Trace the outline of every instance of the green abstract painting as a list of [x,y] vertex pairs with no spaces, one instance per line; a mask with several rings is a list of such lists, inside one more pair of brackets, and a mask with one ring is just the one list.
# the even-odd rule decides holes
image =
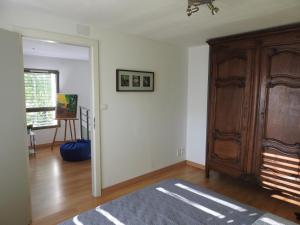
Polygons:
[[60,93],[58,94],[57,95],[56,116],[57,119],[63,119],[76,118],[77,112],[77,107],[78,95],[72,94],[64,94]]

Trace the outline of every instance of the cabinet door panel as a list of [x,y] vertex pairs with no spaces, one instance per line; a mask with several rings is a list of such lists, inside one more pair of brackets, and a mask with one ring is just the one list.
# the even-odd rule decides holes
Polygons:
[[262,185],[266,186],[271,189],[286,193],[292,196],[300,197],[300,188],[296,193],[293,187],[300,187],[300,180],[295,178],[300,173],[300,78],[300,45],[286,45],[263,48],[262,53],[261,78],[259,116],[257,134],[257,143],[256,148],[258,151],[257,157],[258,161],[257,165],[258,171]]
[[249,109],[251,78],[251,69],[253,54],[252,50],[247,50],[231,48],[213,51],[212,56],[212,70],[210,88],[210,102],[208,139],[209,143],[208,166],[209,167],[234,175],[239,175],[243,174],[244,166],[244,161],[247,154],[247,130],[249,113]]
[[235,55],[231,57],[233,58],[224,58],[219,62],[218,63],[218,71],[217,78],[219,79],[223,79],[235,77],[240,77],[245,78],[246,74],[247,62],[245,59],[245,56],[242,54],[238,54],[240,55]]
[[264,138],[268,139],[272,138],[283,142],[288,144],[292,144],[300,142],[300,121],[294,119],[298,117],[300,120],[300,89],[288,87],[289,86],[276,86],[269,89],[268,96],[268,102],[266,110],[266,118],[265,123],[266,127],[265,136]]
[[244,89],[236,86],[226,86],[228,87],[216,88],[216,95],[215,124],[215,129],[223,132],[230,133],[237,133],[241,130],[241,126],[242,108],[244,97]]
[[214,143],[214,152],[215,156],[213,157],[218,158],[224,160],[229,160],[234,161],[239,158],[240,147],[240,143],[239,142],[235,142],[231,140],[221,140],[217,139]]

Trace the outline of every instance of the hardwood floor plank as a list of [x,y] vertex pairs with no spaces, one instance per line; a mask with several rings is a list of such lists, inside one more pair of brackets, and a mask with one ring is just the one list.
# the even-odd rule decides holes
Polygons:
[[187,165],[183,163],[158,172],[151,173],[145,177],[136,179],[136,182],[126,182],[118,188],[107,188],[102,197],[94,198],[91,194],[91,168],[90,161],[72,163],[63,161],[60,156],[57,146],[52,153],[50,148],[48,148],[38,151],[36,157],[30,159],[31,188],[33,221],[33,225],[54,225],[82,212],[94,208],[99,205],[140,189],[157,182],[167,179],[182,179],[198,185],[203,186],[221,194],[225,195],[243,203],[276,214],[292,221],[297,222],[293,214],[297,210],[297,206],[292,205],[270,197],[269,192],[255,185],[244,182],[227,176],[212,172],[209,180],[205,178],[205,172],[201,169],[193,167],[192,164]]

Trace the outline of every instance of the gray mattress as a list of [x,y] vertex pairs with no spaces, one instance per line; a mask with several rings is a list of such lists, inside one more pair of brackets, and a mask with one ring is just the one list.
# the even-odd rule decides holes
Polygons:
[[182,180],[166,180],[120,198],[99,206],[95,209],[88,211],[60,224],[61,225],[217,225],[221,224],[232,225],[291,225],[295,224],[271,214],[263,212],[252,207],[242,204],[224,196],[216,193],[209,190],[189,183]]

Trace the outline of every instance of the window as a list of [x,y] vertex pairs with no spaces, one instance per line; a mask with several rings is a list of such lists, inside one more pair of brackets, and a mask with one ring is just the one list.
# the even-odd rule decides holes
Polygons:
[[56,95],[59,90],[58,83],[59,85],[59,72],[57,71],[42,70],[34,69],[24,69],[25,92],[26,112],[26,116],[27,126],[32,125],[34,129],[38,129],[54,127],[58,125],[55,119],[55,115]]

